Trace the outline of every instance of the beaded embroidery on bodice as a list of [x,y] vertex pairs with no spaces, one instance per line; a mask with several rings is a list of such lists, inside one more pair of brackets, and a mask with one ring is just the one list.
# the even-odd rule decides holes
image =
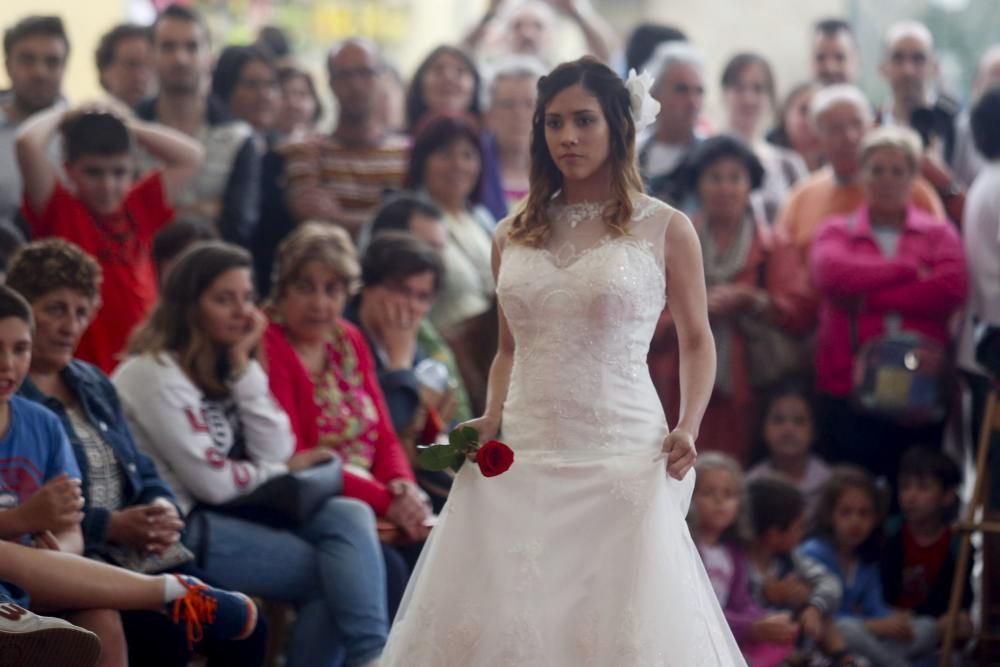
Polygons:
[[550,449],[582,448],[588,450],[618,447],[623,440],[636,445],[647,442],[665,427],[661,405],[650,381],[646,361],[649,344],[665,302],[664,238],[674,210],[657,200],[638,195],[626,235],[611,231],[601,217],[601,204],[554,206],[551,211],[551,234],[544,248],[535,248],[508,242],[503,249],[498,284],[498,297],[515,341],[514,363],[503,419],[504,436],[527,448]]

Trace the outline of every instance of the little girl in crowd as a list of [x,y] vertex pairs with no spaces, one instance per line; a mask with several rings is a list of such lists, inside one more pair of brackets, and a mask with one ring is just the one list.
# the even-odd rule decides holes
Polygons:
[[751,667],[770,667],[780,664],[789,652],[799,632],[799,627],[787,612],[769,614],[756,605],[750,596],[747,574],[747,561],[744,548],[748,542],[750,533],[746,512],[743,477],[739,464],[732,457],[716,452],[700,454],[696,467],[696,483],[688,519],[692,534],[712,584],[730,627]]
[[871,660],[875,667],[907,667],[915,660],[930,654],[935,650],[940,635],[935,619],[927,617],[916,617],[891,609],[884,599],[878,562],[881,533],[882,504],[879,491],[874,479],[864,470],[853,466],[835,468],[819,499],[815,521],[815,536],[803,544],[800,553],[818,560],[840,579],[843,590],[841,605],[836,615],[836,625],[850,650]]
[[772,390],[765,399],[763,410],[763,421],[760,436],[766,455],[765,459],[751,468],[747,474],[747,483],[776,473],[788,480],[800,490],[806,501],[806,517],[812,517],[820,491],[830,476],[830,470],[826,463],[811,452],[815,439],[813,402],[805,386],[795,381],[785,381]]

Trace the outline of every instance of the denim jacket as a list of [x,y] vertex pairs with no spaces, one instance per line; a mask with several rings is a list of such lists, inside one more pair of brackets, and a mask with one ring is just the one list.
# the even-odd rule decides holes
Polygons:
[[[61,379],[75,395],[88,422],[99,431],[115,452],[123,478],[124,507],[149,503],[160,496],[176,503],[174,492],[159,475],[151,459],[138,450],[128,426],[115,389],[108,377],[93,365],[74,359],[60,373]],[[25,398],[47,407],[59,417],[68,436],[82,474],[82,487],[86,494],[88,473],[87,460],[80,438],[74,431],[66,408],[58,399],[43,394],[28,376],[25,380],[18,393]],[[84,516],[81,527],[87,550],[105,544],[111,511],[93,506],[84,505]]]

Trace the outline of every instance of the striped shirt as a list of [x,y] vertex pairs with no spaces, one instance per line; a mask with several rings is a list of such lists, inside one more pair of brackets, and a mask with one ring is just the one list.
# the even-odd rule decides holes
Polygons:
[[286,158],[285,175],[288,186],[288,197],[294,200],[298,191],[318,186],[333,196],[343,212],[336,221],[342,224],[354,235],[365,224],[388,190],[397,190],[401,188],[408,163],[410,144],[409,138],[401,135],[388,135],[376,146],[348,146],[330,137],[316,138],[287,145],[281,149]]

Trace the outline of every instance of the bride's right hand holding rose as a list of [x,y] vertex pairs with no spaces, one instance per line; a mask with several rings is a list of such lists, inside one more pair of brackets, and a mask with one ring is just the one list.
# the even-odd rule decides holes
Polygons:
[[499,416],[487,414],[482,416],[459,424],[456,429],[468,427],[473,428],[479,435],[478,442],[483,443],[496,438],[499,432],[501,420]]

